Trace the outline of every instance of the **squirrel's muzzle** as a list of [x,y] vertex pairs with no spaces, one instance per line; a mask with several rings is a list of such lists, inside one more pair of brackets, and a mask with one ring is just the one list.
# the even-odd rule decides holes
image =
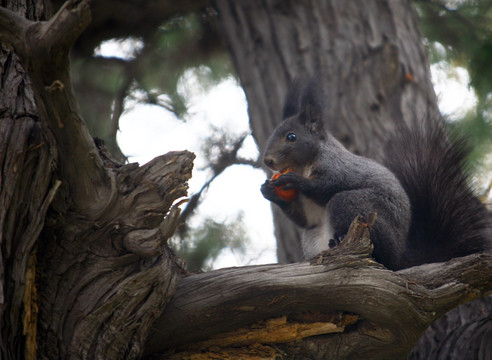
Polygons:
[[267,155],[267,156],[264,157],[264,162],[266,166],[267,166],[271,169],[275,170],[275,160],[271,157]]

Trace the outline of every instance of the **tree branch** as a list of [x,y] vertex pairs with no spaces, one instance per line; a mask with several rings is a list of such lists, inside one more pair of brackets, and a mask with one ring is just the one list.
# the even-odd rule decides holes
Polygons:
[[324,347],[334,349],[333,358],[362,358],[374,351],[380,352],[382,358],[406,354],[428,326],[441,315],[460,304],[485,295],[492,290],[492,253],[478,254],[440,264],[429,264],[397,272],[388,271],[368,257],[368,232],[363,228],[352,235],[352,241],[345,239],[339,246],[352,248],[351,255],[340,255],[347,250],[335,248],[309,263],[303,263],[223,269],[202,274],[194,274],[182,279],[172,300],[156,323],[147,344],[145,354],[151,354],[175,348],[189,349],[189,344],[211,337],[208,343],[217,346],[213,341],[214,335],[244,327],[261,320],[287,315],[290,322],[294,314],[358,314],[360,320],[342,335],[350,339],[351,347],[339,348],[340,337],[323,338],[324,343],[332,341],[332,346]]
[[14,50],[15,52],[19,53],[24,46],[25,33],[29,25],[34,23],[3,7],[0,7],[0,42],[6,45]]

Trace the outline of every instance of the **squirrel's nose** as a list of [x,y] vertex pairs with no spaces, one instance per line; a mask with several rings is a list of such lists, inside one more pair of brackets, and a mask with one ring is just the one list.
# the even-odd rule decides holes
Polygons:
[[274,159],[268,156],[265,156],[264,161],[265,165],[272,169],[274,168],[274,163],[275,165]]

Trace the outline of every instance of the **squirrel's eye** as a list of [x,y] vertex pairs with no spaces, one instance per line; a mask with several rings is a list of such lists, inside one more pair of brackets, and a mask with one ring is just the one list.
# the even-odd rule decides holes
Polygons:
[[296,134],[294,133],[288,133],[286,136],[286,140],[290,142],[292,142],[296,140]]

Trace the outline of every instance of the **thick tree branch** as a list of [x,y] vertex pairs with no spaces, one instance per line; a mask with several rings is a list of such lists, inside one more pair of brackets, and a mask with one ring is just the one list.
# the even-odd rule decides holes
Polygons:
[[361,358],[373,351],[378,351],[382,358],[406,354],[428,326],[438,317],[460,304],[485,295],[492,290],[492,253],[474,255],[440,264],[429,264],[397,272],[388,271],[368,257],[367,233],[355,235],[356,241],[343,241],[340,246],[352,248],[351,255],[340,255],[348,249],[336,248],[311,262],[285,265],[269,265],[239,268],[223,269],[203,274],[195,274],[182,279],[177,288],[176,294],[154,326],[154,330],[147,344],[146,353],[150,354],[174,348],[190,349],[188,344],[205,339],[216,334],[234,330],[265,319],[309,313],[337,314],[357,314],[361,319],[342,335],[351,341],[351,348],[339,348],[340,337],[322,339],[333,343],[325,349],[334,348],[332,356]]

